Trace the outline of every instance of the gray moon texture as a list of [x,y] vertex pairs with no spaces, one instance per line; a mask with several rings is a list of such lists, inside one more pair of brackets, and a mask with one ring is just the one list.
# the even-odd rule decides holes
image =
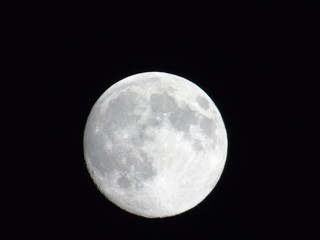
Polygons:
[[84,155],[88,171],[97,187],[108,199],[119,207],[131,213],[148,218],[153,218],[173,216],[184,212],[194,207],[206,198],[216,185],[223,171],[227,155],[227,134],[221,114],[212,100],[205,92],[192,82],[176,75],[160,72],[146,72],[130,76],[116,83],[104,92],[94,105],[87,120],[84,133]]

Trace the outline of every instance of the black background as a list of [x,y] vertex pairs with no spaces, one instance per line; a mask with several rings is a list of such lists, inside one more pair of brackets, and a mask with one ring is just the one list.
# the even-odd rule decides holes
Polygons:
[[[17,71],[20,79],[12,82],[17,85],[17,103],[21,111],[19,127],[23,132],[21,139],[14,139],[22,144],[21,150],[14,152],[14,156],[24,162],[27,168],[14,171],[13,183],[20,176],[24,176],[4,195],[15,207],[7,207],[11,233],[41,239],[64,239],[68,238],[95,239],[120,238],[143,239],[159,237],[185,239],[190,237],[200,239],[267,239],[281,236],[286,237],[308,232],[303,227],[307,210],[302,203],[309,196],[304,193],[300,172],[304,171],[302,162],[310,158],[308,151],[299,149],[306,140],[301,137],[307,129],[311,114],[302,101],[313,95],[303,91],[304,80],[297,81],[299,69],[296,60],[300,50],[297,46],[300,34],[296,30],[301,25],[299,12],[287,6],[247,3],[216,5],[185,4],[181,5],[163,5],[159,2],[140,6],[123,4],[89,5],[28,5],[21,15],[13,20],[17,26],[18,37],[14,38],[13,44],[18,53],[14,57],[21,67]],[[182,76],[194,82],[210,96],[219,108],[227,129],[229,141],[228,157],[223,175],[212,193],[196,207],[178,216],[162,219],[147,219],[130,214],[111,204],[95,187],[85,167],[82,143],[84,126],[91,108],[100,95],[111,85],[127,76],[146,71],[162,71]]]

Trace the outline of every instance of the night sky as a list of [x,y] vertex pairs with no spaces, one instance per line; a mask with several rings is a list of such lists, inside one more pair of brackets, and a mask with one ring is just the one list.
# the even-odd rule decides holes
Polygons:
[[[309,94],[299,89],[304,83],[293,81],[296,69],[295,58],[297,54],[295,29],[299,22],[298,17],[286,6],[245,3],[219,5],[215,4],[164,5],[159,2],[140,6],[123,4],[28,6],[25,13],[15,20],[18,24],[19,37],[15,38],[15,46],[21,50],[15,59],[22,65],[18,72],[24,77],[13,83],[19,85],[18,102],[23,114],[22,139],[14,139],[24,143],[21,149],[14,154],[28,166],[17,171],[12,183],[20,176],[24,176],[4,196],[17,207],[7,207],[11,233],[43,239],[150,239],[162,237],[166,239],[267,239],[304,233],[301,229],[305,209],[300,205],[305,197],[299,170],[304,171],[300,163],[311,156],[307,151],[299,148],[303,143],[302,136],[307,129],[310,112],[298,112],[297,109],[305,109],[303,102]],[[226,125],[229,143],[227,161],[222,177],[210,195],[196,207],[178,216],[162,219],[148,219],[129,214],[109,202],[97,189],[87,171],[83,155],[83,133],[87,117],[92,106],[102,93],[113,84],[130,75],[147,71],[160,71],[179,75],[197,84],[211,97],[219,109]]]

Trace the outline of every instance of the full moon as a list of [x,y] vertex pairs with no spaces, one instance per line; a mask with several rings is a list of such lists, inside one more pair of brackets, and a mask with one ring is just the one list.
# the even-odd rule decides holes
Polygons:
[[195,84],[188,80],[172,74],[160,72],[146,72],[130,76],[116,83],[104,92],[94,105],[87,120],[84,133],[84,154],[87,168],[94,182],[107,199],[128,212],[141,216],[149,218],[167,217],[177,215],[193,208],[206,198],[216,185],[223,171],[227,155],[227,135],[224,123],[219,110],[209,96]]

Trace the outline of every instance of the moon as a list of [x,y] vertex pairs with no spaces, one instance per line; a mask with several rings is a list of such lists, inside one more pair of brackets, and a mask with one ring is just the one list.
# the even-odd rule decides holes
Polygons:
[[193,208],[206,198],[216,185],[223,171],[227,155],[227,134],[223,120],[217,107],[208,95],[200,88],[189,80],[172,74],[161,72],[146,72],[130,76],[116,83],[104,92],[94,105],[87,119],[84,134],[84,155],[87,168],[95,184],[105,197],[122,209],[133,214],[149,218],[159,218],[177,215]]

